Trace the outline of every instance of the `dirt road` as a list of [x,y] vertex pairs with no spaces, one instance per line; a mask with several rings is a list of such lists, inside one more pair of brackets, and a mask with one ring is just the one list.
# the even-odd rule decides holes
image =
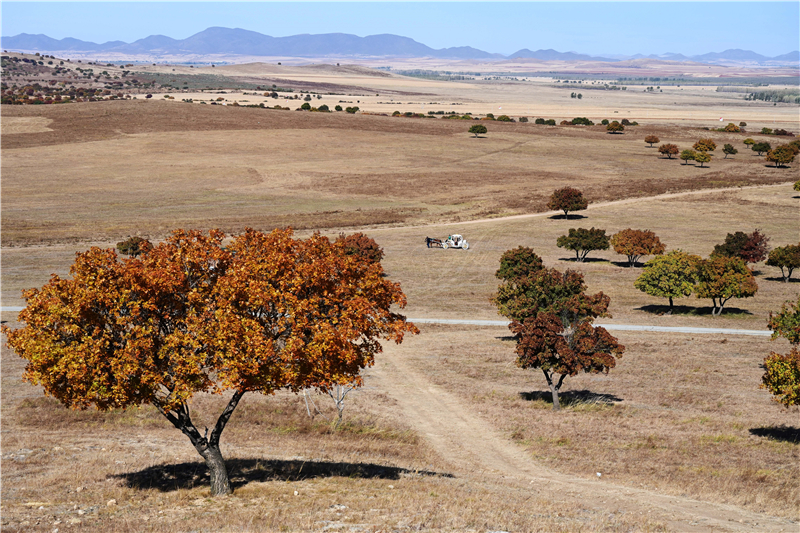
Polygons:
[[596,509],[642,515],[666,524],[670,530],[685,532],[753,531],[762,532],[797,531],[797,524],[791,521],[747,511],[735,506],[711,503],[608,483],[601,477],[589,480],[556,472],[537,463],[521,448],[492,427],[490,423],[471,411],[464,401],[437,386],[424,374],[416,370],[401,347],[386,346],[386,356],[380,359],[373,372],[372,384],[385,391],[397,401],[407,420],[419,434],[426,438],[435,450],[452,465],[453,472],[457,477],[529,488],[532,492],[555,500],[575,503]]

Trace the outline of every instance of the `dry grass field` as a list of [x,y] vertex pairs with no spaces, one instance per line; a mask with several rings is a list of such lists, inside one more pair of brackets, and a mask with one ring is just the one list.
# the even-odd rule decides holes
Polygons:
[[[628,351],[609,374],[567,378],[564,411],[552,412],[542,375],[514,366],[514,344],[505,328],[423,325],[421,334],[386,350],[346,408],[344,428],[331,430],[332,400],[314,396],[324,415],[308,416],[302,395],[246,396],[221,439],[236,493],[226,499],[210,499],[204,466],[188,441],[150,407],[110,413],[69,412],[20,379],[25,362],[2,346],[2,492],[0,528],[10,531],[407,531],[793,531],[800,520],[800,427],[797,408],[783,409],[759,385],[763,358],[770,350],[787,351],[787,343],[762,337],[618,332]],[[612,316],[603,323],[765,329],[767,315],[800,293],[800,283],[781,283],[777,268],[755,266],[759,290],[754,298],[730,301],[721,317],[710,317],[708,300],[676,299],[677,313],[665,315],[665,303],[632,288],[640,268],[628,268],[614,251],[593,252],[586,263],[575,263],[554,241],[573,227],[603,227],[609,235],[628,227],[653,230],[667,246],[706,256],[729,232],[762,229],[773,247],[798,241],[797,194],[798,164],[775,170],[743,146],[745,135],[708,132],[662,100],[667,118],[644,120],[620,135],[608,135],[603,128],[488,123],[489,133],[478,140],[467,134],[468,122],[300,112],[136,100],[52,106],[4,106],[2,120],[2,305],[22,305],[20,290],[45,284],[51,273],[66,275],[75,253],[93,245],[106,247],[135,233],[158,241],[176,227],[237,231],[292,226],[301,234],[363,230],[384,246],[386,271],[408,294],[408,317],[499,319],[489,300],[497,285],[493,274],[503,250],[531,245],[550,267],[581,269],[591,290],[610,294]],[[701,136],[737,146],[741,153],[700,168],[661,158],[642,141],[649,133],[687,149]],[[553,188],[577,185],[593,203],[568,221],[544,211]],[[429,101],[457,99],[476,113],[496,105],[490,93],[432,84]],[[469,251],[426,249],[423,238],[461,233],[472,243]],[[202,426],[220,410],[221,398],[203,396],[191,405]],[[753,122],[770,126],[787,117],[782,109],[749,107]],[[544,100],[564,118],[589,115],[550,96]],[[524,92],[511,92],[512,105],[525,107]],[[3,312],[3,320],[16,328],[15,313]],[[612,109],[617,102],[599,101],[596,109]]]

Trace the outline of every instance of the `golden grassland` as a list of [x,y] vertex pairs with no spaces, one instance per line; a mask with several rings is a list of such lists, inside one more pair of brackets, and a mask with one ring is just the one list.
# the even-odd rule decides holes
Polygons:
[[[551,127],[490,123],[487,136],[475,140],[466,131],[469,122],[310,113],[138,101],[4,108],[2,148],[3,305],[21,305],[20,289],[43,285],[52,273],[66,275],[75,253],[92,245],[109,246],[133,233],[160,240],[176,227],[237,231],[293,225],[301,236],[318,229],[331,236],[361,228],[384,246],[386,271],[409,295],[409,317],[499,319],[490,302],[500,253],[518,245],[532,246],[549,267],[581,269],[590,289],[611,295],[611,323],[764,329],[768,314],[800,292],[800,284],[779,282],[777,268],[755,265],[759,291],[754,298],[729,302],[722,317],[710,317],[707,300],[677,300],[678,312],[667,316],[665,302],[634,290],[632,283],[642,268],[628,268],[614,251],[593,252],[586,263],[577,263],[554,242],[571,227],[601,227],[610,234],[628,227],[653,230],[667,245],[705,256],[730,232],[761,229],[775,246],[798,242],[796,167],[772,169],[740,143],[746,137],[662,122],[626,129],[625,135],[609,135],[600,127]],[[310,419],[301,395],[246,396],[222,438],[236,491],[231,498],[209,499],[204,469],[189,442],[149,407],[113,413],[69,412],[20,379],[24,362],[2,347],[2,529],[12,531],[188,531],[192,530],[255,531],[349,529],[363,530],[654,531],[683,527],[661,511],[639,512],[529,488],[520,482],[468,470],[454,458],[458,448],[440,448],[397,403],[404,377],[387,369],[392,360],[414,369],[414,376],[459,398],[465,409],[525,452],[530,461],[580,479],[602,472],[611,483],[736,507],[785,519],[788,530],[796,526],[799,483],[797,408],[783,410],[759,387],[761,361],[770,350],[786,351],[786,344],[761,338],[619,332],[627,353],[609,374],[567,378],[564,411],[551,412],[542,376],[514,366],[514,345],[503,327],[425,326],[420,335],[388,348],[346,408],[344,427],[334,432],[322,414]],[[717,158],[705,169],[661,158],[642,141],[648,133],[687,148],[702,136],[741,148],[734,158]],[[594,204],[568,221],[543,212],[550,191],[565,184],[580,187]],[[423,238],[461,232],[472,244],[470,251],[426,249]],[[221,398],[201,396],[192,405],[196,418],[206,425],[219,410]],[[326,417],[332,417],[331,399],[314,396]],[[437,421],[445,432],[450,427],[446,411]],[[459,436],[465,444],[486,435]]]

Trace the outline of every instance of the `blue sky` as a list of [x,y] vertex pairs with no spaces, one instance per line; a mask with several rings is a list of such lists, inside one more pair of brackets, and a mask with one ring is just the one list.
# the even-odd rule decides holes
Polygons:
[[534,50],[545,48],[593,54],[676,53],[692,55],[734,48],[748,49],[769,57],[800,49],[800,1],[780,2],[636,2],[349,2],[2,2],[2,36],[24,33],[42,33],[54,38],[72,37],[95,42],[118,40],[129,42],[157,33],[180,39],[214,26],[248,29],[276,37],[306,33],[349,33],[361,36],[388,33],[410,37],[431,47],[471,46],[490,52],[509,54],[523,48]]

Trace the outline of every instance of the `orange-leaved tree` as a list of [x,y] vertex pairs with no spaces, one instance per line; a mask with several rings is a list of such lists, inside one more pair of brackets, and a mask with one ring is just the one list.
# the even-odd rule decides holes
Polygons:
[[774,400],[787,406],[800,405],[800,352],[797,347],[800,342],[800,296],[795,304],[788,301],[784,303],[779,313],[775,315],[770,312],[768,326],[773,331],[772,340],[782,336],[786,338],[791,344],[791,351],[787,354],[780,354],[773,351],[764,361],[765,372],[762,378],[762,388],[766,388],[775,396]]
[[580,372],[607,372],[616,365],[616,358],[623,356],[624,347],[602,327],[596,327],[591,324],[596,316],[610,316],[607,311],[610,299],[601,292],[594,295],[585,294],[586,287],[581,273],[569,270],[563,273],[555,269],[538,268],[518,278],[504,279],[493,301],[500,313],[512,320],[509,327],[517,339],[517,365],[523,368],[542,369],[552,396],[554,410],[560,410],[559,391],[566,377],[576,375]]
[[[102,410],[152,404],[189,439],[209,468],[212,495],[231,493],[226,466],[219,447],[221,433],[245,392],[270,394],[279,389],[299,390],[313,386],[324,391],[340,383],[360,383],[359,371],[373,363],[382,338],[402,342],[404,333],[418,330],[390,308],[407,302],[399,285],[384,278],[381,264],[347,255],[343,246],[317,234],[304,240],[293,238],[292,230],[276,230],[267,234],[248,229],[223,248],[223,232],[177,231],[142,257],[119,260],[113,250],[94,248],[77,255],[67,280],[54,275],[43,288],[24,291],[27,306],[18,316],[26,325],[14,331],[4,327],[9,346],[29,362],[23,376],[69,407],[83,409],[93,405]],[[210,435],[199,431],[190,417],[189,401],[196,393],[231,394]]]
[[699,261],[696,265],[697,281],[695,293],[698,298],[712,298],[712,316],[721,315],[725,303],[732,298],[745,298],[754,296],[758,289],[754,276],[743,260],[738,257],[713,256],[708,259]]
[[345,248],[345,253],[349,255],[356,255],[367,261],[376,262],[380,262],[384,255],[383,250],[374,239],[360,232],[349,235],[341,233],[336,240],[337,243],[341,242]]
[[659,143],[661,141],[660,140],[657,136],[653,135],[648,135],[644,137],[644,142],[648,144],[649,144],[651,148],[655,143]]
[[633,267],[641,256],[646,255],[658,255],[663,254],[666,248],[655,233],[649,230],[636,230],[629,228],[616,233],[611,237],[610,242],[616,253],[628,256],[629,267]]

